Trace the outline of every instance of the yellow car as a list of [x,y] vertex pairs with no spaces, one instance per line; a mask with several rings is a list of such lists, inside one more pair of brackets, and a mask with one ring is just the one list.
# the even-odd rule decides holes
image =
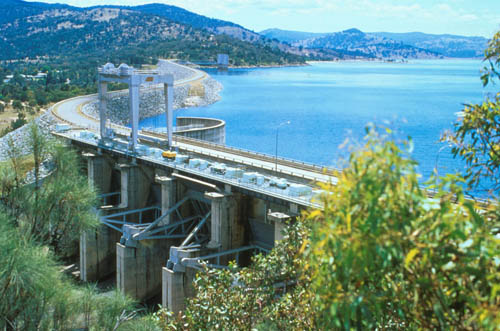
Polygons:
[[164,158],[171,159],[169,160],[175,159],[176,155],[176,152],[170,151],[163,151],[162,155]]

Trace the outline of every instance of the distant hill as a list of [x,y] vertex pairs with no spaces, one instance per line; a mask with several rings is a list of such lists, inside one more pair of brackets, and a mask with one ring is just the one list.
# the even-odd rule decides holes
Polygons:
[[310,49],[320,49],[333,51],[339,53],[341,58],[361,58],[384,59],[402,59],[425,58],[438,58],[442,56],[436,52],[427,50],[387,38],[380,36],[365,33],[357,29],[351,29],[340,32],[332,33],[310,33],[294,31],[288,31],[273,29],[260,32],[269,38],[275,38],[289,43],[293,46]]
[[[61,4],[50,4],[38,2],[27,2],[19,0],[0,0],[0,25],[9,22],[26,17],[36,15],[46,10],[57,9],[71,8],[70,6]],[[75,6],[74,9],[78,10]]]
[[195,28],[204,22],[215,28],[226,27],[237,28],[237,25],[202,17],[177,8],[161,5],[141,6],[141,10],[153,11],[170,9],[178,20],[189,20],[192,24],[180,23],[161,15],[134,10],[130,7],[105,6],[85,8],[79,8],[63,5],[53,5],[12,0],[1,3],[0,18],[0,55],[1,60],[48,57],[52,58],[63,57],[91,57],[103,59],[127,54],[130,58],[130,63],[149,62],[156,57],[176,57],[188,60],[214,60],[217,53],[228,53],[233,65],[242,65],[302,63],[304,59],[296,55],[285,53],[277,47],[270,45],[246,42],[226,35],[214,35],[205,29]]
[[377,33],[371,33],[371,34],[403,42],[403,43],[436,52],[442,54],[447,57],[466,58],[483,57],[485,48],[487,47],[488,39],[481,37],[471,37],[445,34],[439,35],[420,33],[422,32],[402,33],[397,33],[379,32]]
[[254,42],[264,40],[265,38],[258,34],[239,25],[232,22],[211,18],[191,12],[182,8],[176,6],[163,4],[154,3],[137,6],[106,6],[108,5],[91,7],[88,9],[105,7],[108,8],[117,8],[141,12],[144,13],[163,17],[175,22],[191,26],[195,28],[202,29],[217,34],[225,34],[241,40]]
[[415,57],[433,57],[437,54],[447,57],[467,58],[472,57],[482,57],[488,40],[482,37],[470,37],[454,35],[436,35],[417,32],[409,33],[389,33],[385,32],[369,33],[364,33],[356,29],[347,30],[342,32],[330,33],[315,33],[274,29],[269,29],[261,32],[261,34],[269,38],[275,38],[281,41],[286,42],[294,46],[334,49],[341,52],[344,50],[348,52],[354,51],[374,55],[390,54],[393,50],[395,56],[404,55],[410,58]]
[[326,33],[317,33],[286,30],[277,29],[267,29],[260,32],[260,34],[268,38],[272,39],[276,39],[280,41],[292,44],[305,40],[310,39],[322,37],[328,34]]

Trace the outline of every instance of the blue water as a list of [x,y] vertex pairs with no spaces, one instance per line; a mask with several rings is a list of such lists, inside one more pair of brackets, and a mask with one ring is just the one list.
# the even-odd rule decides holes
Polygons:
[[[289,120],[290,124],[279,128],[278,152],[279,156],[325,165],[338,166],[339,157],[346,155],[346,151],[339,148],[347,137],[358,139],[363,136],[366,123],[373,122],[379,124],[387,123],[401,132],[401,136],[411,136],[414,142],[413,157],[420,163],[419,170],[427,179],[437,165],[440,174],[455,172],[463,169],[463,163],[452,158],[450,150],[438,141],[443,131],[450,129],[464,103],[476,103],[482,100],[488,91],[483,89],[479,77],[483,64],[477,60],[439,60],[435,61],[416,61],[404,64],[368,62],[315,63],[310,66],[260,69],[231,69],[227,72],[207,71],[217,80],[223,84],[222,99],[215,104],[205,107],[183,109],[176,111],[176,116],[197,116],[218,118],[226,121],[226,145],[257,151],[274,155],[276,151],[276,129],[279,124]],[[141,121],[142,127],[165,126],[164,115]]]

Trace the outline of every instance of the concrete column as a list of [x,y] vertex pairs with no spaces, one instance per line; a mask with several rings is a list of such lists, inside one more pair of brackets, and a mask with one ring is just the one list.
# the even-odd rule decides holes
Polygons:
[[80,277],[82,281],[92,282],[103,278],[115,272],[115,263],[116,259],[115,256],[116,252],[115,247],[116,242],[119,241],[120,233],[108,227],[102,225],[96,230],[83,233],[80,238]]
[[206,246],[212,249],[226,250],[230,248],[229,229],[230,225],[228,205],[228,196],[220,193],[212,192],[210,193],[206,193],[205,197],[211,200],[211,237],[210,241]]
[[98,86],[99,102],[99,108],[100,128],[100,132],[101,138],[107,137],[106,136],[106,131],[107,109],[107,82],[99,82]]
[[139,91],[140,85],[138,80],[139,76],[132,76],[129,85],[129,91],[130,113],[130,120],[132,131],[132,137],[131,135],[132,142],[132,146],[134,152],[137,146],[138,133],[139,121]]
[[282,240],[283,238],[283,232],[286,227],[286,223],[290,218],[290,216],[283,213],[278,212],[268,213],[268,220],[274,222],[274,224],[275,234],[274,232],[275,243]]
[[[239,195],[227,195],[215,192],[205,193],[205,197],[211,200],[211,237],[210,241],[207,245],[207,248],[219,251],[224,251],[242,246],[244,239],[244,227],[240,219],[243,216],[239,214],[241,198]],[[227,264],[232,258],[231,256],[225,256],[220,258],[220,264]]]
[[84,153],[83,157],[87,159],[88,167],[88,178],[89,186],[95,187],[99,193],[109,193],[111,185],[111,166],[109,161],[103,156],[98,155],[91,153]]
[[181,261],[185,258],[191,258],[209,254],[208,250],[204,249],[180,249],[182,248],[172,246],[170,249],[169,260],[166,267],[162,268],[162,303],[163,307],[168,308],[171,312],[177,313],[184,309],[184,304],[185,298],[195,296],[194,289],[192,283],[198,270],[188,266]]
[[[161,184],[161,203],[162,215],[164,215],[170,208],[174,206],[177,201],[176,197],[177,195],[177,184],[175,178],[172,178],[164,176],[156,176],[156,182]],[[172,218],[170,214],[165,220],[164,224],[170,224]]]
[[180,272],[175,272],[163,266],[162,271],[162,281],[163,285],[162,292],[162,306],[168,308],[171,312],[177,313],[184,309],[185,292],[184,285],[184,273]]
[[293,215],[298,215],[299,213],[299,209],[298,205],[294,203],[290,203],[289,210],[290,214]]
[[173,107],[174,91],[173,86],[168,84],[164,84],[164,96],[165,100],[166,116],[167,131],[168,141],[168,145],[169,151],[172,147],[172,143],[173,143],[172,139],[173,125]]
[[146,241],[137,242],[137,247],[128,247],[119,243],[116,244],[116,272],[117,288],[127,295],[139,300],[145,300],[160,294],[162,286],[162,267],[168,258],[168,246],[167,241],[158,240]]
[[149,194],[152,176],[152,171],[145,167],[140,167],[134,164],[121,164],[119,166],[121,173],[121,208],[126,208],[130,210],[135,209],[139,209],[145,207]]

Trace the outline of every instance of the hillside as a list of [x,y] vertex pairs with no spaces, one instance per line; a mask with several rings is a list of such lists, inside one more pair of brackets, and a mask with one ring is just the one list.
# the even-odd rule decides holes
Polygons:
[[[188,60],[214,60],[217,53],[228,53],[233,65],[285,64],[290,63],[300,63],[304,61],[301,57],[285,53],[276,47],[262,44],[245,42],[225,35],[214,35],[208,31],[195,28],[191,25],[179,23],[161,16],[118,7],[95,7],[82,9],[68,6],[50,5],[39,3],[31,3],[15,0],[2,4],[4,10],[0,14],[0,36],[1,60],[48,57],[57,58],[70,56],[90,58],[101,57],[103,61],[125,56],[128,63],[149,63],[158,57],[176,57]],[[14,13],[11,19],[6,13]]]
[[[73,8],[67,5],[57,4],[50,4],[38,2],[27,2],[19,0],[2,0],[0,3],[0,25],[9,22],[26,17],[36,15],[46,10],[56,9]],[[78,10],[79,8],[73,7],[74,10]]]
[[322,37],[328,34],[326,33],[317,33],[297,31],[287,30],[283,30],[274,28],[272,29],[267,29],[260,32],[260,34],[268,38],[272,39],[276,39],[280,41],[292,44],[305,40],[315,38]]
[[315,33],[274,29],[268,29],[260,32],[260,33],[268,38],[275,38],[283,42],[286,42],[294,46],[298,46],[316,48],[322,47],[336,50],[340,52],[345,51],[347,55],[351,52],[362,54],[363,53],[371,55],[394,53],[395,57],[405,55],[409,57],[435,57],[436,53],[445,57],[455,57],[459,58],[480,57],[484,56],[484,50],[488,40],[482,37],[470,37],[454,35],[436,35],[417,32],[409,33],[390,33],[386,32],[368,33],[364,33],[356,29],[347,30],[342,32],[332,33]]
[[438,53],[402,43],[402,42],[386,38],[365,33],[357,29],[351,29],[335,33],[327,33],[323,34],[317,33],[310,33],[294,31],[288,31],[273,29],[260,32],[269,38],[281,38],[282,41],[287,41],[293,46],[309,49],[324,50],[328,50],[338,53],[340,58],[396,59],[427,58],[437,58],[442,57]]
[[435,52],[439,53],[447,57],[466,58],[470,58],[474,57],[481,58],[484,56],[484,51],[487,45],[488,39],[481,37],[471,37],[445,34],[441,35],[427,34],[419,32],[405,33],[397,33],[379,32],[370,34],[403,42],[403,43]]

